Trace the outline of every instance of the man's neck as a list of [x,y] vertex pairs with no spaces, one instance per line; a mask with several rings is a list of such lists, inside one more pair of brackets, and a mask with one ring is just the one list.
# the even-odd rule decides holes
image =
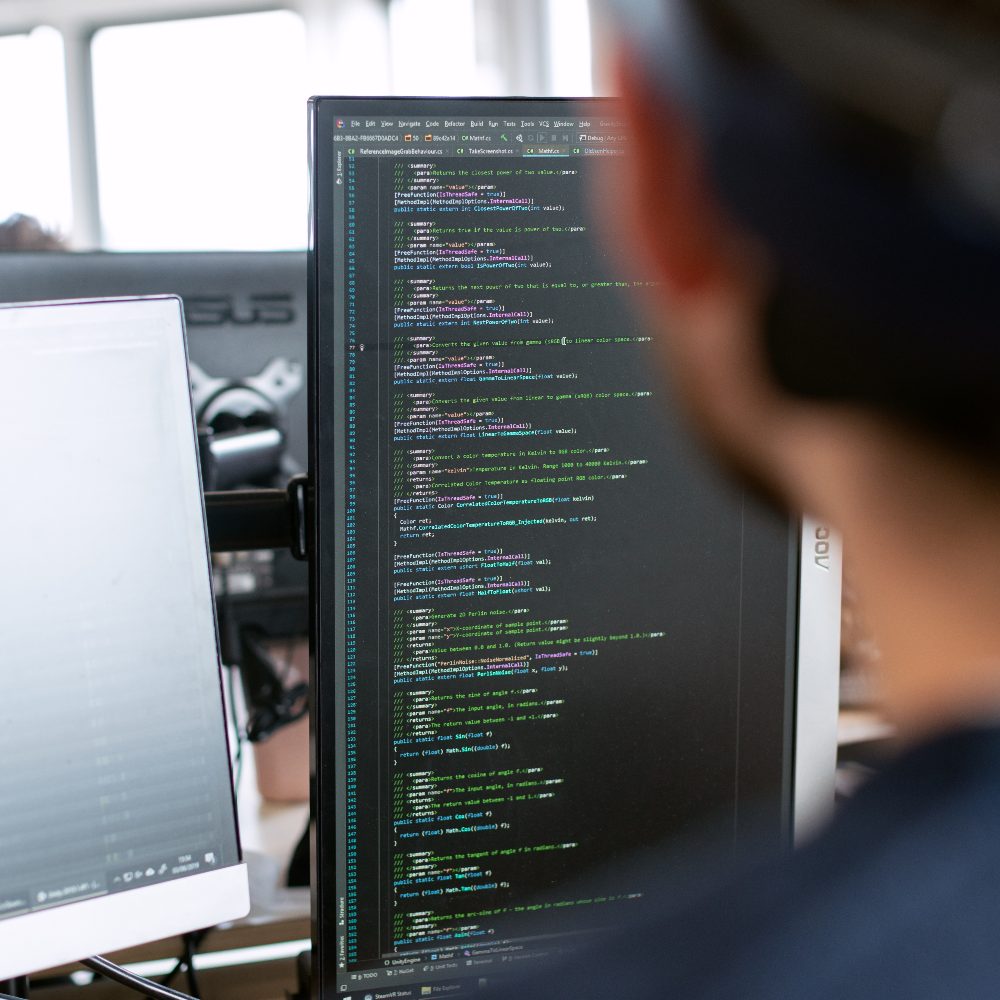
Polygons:
[[1000,719],[1000,481],[953,456],[896,436],[885,446],[870,438],[842,456],[841,487],[832,495],[831,514],[841,526],[862,605],[880,649],[879,682],[888,713],[898,725],[903,739],[913,741],[956,726]]

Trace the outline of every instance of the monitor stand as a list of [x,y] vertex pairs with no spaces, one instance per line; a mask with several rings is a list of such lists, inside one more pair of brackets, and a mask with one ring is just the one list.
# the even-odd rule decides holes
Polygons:
[[310,488],[306,475],[296,475],[290,479],[285,489],[255,489],[208,492],[204,494],[210,549],[214,552],[246,551],[256,549],[289,549],[295,558],[304,561],[308,559],[307,509],[309,501]]

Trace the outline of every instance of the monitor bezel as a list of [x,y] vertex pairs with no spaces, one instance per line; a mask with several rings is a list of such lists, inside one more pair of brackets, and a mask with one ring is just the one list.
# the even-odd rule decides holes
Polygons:
[[[0,980],[22,976],[104,952],[129,947],[246,916],[250,908],[248,872],[242,853],[234,790],[230,798],[238,863],[213,870],[185,875],[163,882],[119,891],[0,919]],[[79,311],[83,322],[99,323],[102,315],[130,321],[146,334],[179,337],[183,366],[175,375],[185,388],[190,429],[190,446],[199,480],[200,474],[194,414],[187,381],[187,350],[181,300],[176,296],[142,296],[113,298],[0,304],[4,314],[21,313],[27,321],[41,328],[47,321],[56,326],[64,325],[72,311]],[[212,613],[219,698],[224,710],[224,688],[214,603]],[[201,508],[207,588],[211,594],[211,568],[203,498]],[[232,791],[232,753],[226,753]],[[229,751],[229,733],[225,732],[225,746]]]
[[88,957],[170,937],[245,916],[250,908],[247,866],[242,862],[233,866],[183,877],[176,880],[124,891],[4,919],[0,924],[0,980],[26,975]]
[[[201,410],[225,408],[232,386],[237,402],[248,398],[238,387],[250,385],[253,395],[260,391],[263,373],[276,359],[302,366],[302,388],[289,394],[278,408],[277,423],[286,437],[284,460],[303,472],[307,463],[307,439],[305,385],[306,314],[306,251],[300,250],[245,251],[7,251],[0,255],[0,301],[65,300],[178,294],[184,303],[189,359],[207,378],[203,382],[213,401],[206,404],[203,389]],[[303,565],[301,574],[303,591],[306,573]]]
[[806,515],[801,523],[798,601],[798,628],[795,673],[795,716],[791,726],[793,737],[792,836],[795,844],[802,844],[818,831],[831,816],[834,804],[838,741],[842,576],[843,562],[842,541],[837,533],[822,521]]
[[[334,861],[334,818],[324,812],[324,803],[334,798],[336,748],[342,737],[337,726],[322,719],[324,705],[334,703],[334,681],[319,668],[320,652],[332,650],[339,597],[334,570],[339,563],[338,527],[344,527],[340,508],[325,514],[317,499],[328,489],[344,488],[340,439],[320,440],[320,415],[330,404],[336,425],[341,426],[346,412],[337,380],[344,374],[331,344],[324,351],[321,331],[333,329],[333,292],[319,280],[331,239],[319,222],[332,217],[332,184],[323,181],[332,174],[333,142],[335,114],[352,107],[358,115],[383,113],[387,102],[396,102],[415,113],[460,114],[479,104],[507,103],[527,109],[544,105],[567,108],[583,104],[613,106],[613,98],[439,97],[389,97],[321,96],[309,101],[310,225],[307,253],[309,458],[312,499],[309,523],[314,556],[310,564],[311,694],[313,708],[310,725],[313,820],[311,826],[313,950],[312,959],[313,997],[335,987],[337,961],[322,941],[333,942],[337,927],[336,889],[318,876]],[[800,844],[833,812],[839,699],[839,657],[841,548],[837,535],[808,516],[798,525],[799,550],[789,577],[797,575],[797,605],[792,694],[788,701],[790,716],[786,729],[790,786],[784,796],[789,841]],[[331,546],[324,541],[328,530],[335,536]],[[822,558],[818,558],[817,542],[822,542]]]

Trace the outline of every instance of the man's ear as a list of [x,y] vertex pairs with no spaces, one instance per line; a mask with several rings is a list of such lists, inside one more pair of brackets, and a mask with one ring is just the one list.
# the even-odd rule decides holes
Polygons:
[[616,228],[625,227],[654,276],[666,284],[666,292],[675,303],[716,283],[724,269],[728,251],[721,214],[707,184],[707,175],[697,136],[665,97],[653,89],[635,65],[621,55],[616,62],[616,74],[622,109],[630,137],[630,153],[620,165],[621,203],[610,210],[621,214],[614,222]]
[[655,284],[647,290],[648,317],[656,330],[655,352],[701,437],[737,476],[767,497],[789,497],[785,464],[779,444],[790,424],[788,406],[767,375],[760,350],[759,319],[769,270],[765,251],[726,215],[713,190],[698,135],[668,98],[652,87],[636,66],[620,56],[616,64],[622,111],[629,134],[629,154],[611,164],[617,186],[618,198],[606,213],[611,231],[616,231],[634,266]]

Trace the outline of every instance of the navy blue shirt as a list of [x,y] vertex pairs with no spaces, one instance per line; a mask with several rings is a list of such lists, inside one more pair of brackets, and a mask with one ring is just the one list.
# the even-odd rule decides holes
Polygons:
[[821,836],[797,852],[747,866],[720,879],[717,865],[700,883],[715,886],[696,900],[679,905],[671,876],[649,891],[640,917],[607,933],[577,957],[497,993],[521,1000],[569,998],[682,998],[686,1000],[777,1000],[802,997],[811,1000],[874,1000],[938,998],[969,1000],[1000,998],[1000,730],[977,730],[953,734],[911,751],[859,792]]

